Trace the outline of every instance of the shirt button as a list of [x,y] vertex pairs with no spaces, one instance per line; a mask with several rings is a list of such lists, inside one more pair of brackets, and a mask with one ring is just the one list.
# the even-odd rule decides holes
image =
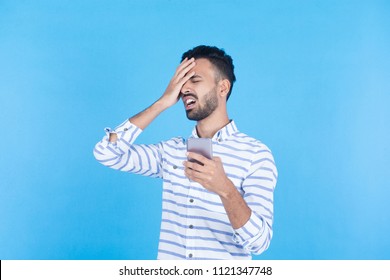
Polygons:
[[191,204],[192,203],[195,201],[192,199],[189,200]]
[[219,140],[218,138],[218,142],[222,142],[222,141],[221,137]]
[[174,164],[173,169],[177,169],[177,166],[175,165]]
[[128,128],[124,128],[124,131],[128,131]]
[[194,255],[190,253],[188,256],[190,258],[194,257],[192,256]]
[[193,225],[189,225],[189,228],[192,229],[193,229]]

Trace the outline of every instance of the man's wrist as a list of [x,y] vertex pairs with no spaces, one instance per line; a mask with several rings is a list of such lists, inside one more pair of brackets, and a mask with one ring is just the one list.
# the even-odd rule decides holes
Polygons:
[[232,199],[238,192],[233,183],[230,179],[226,178],[225,182],[223,185],[222,191],[219,194],[219,196],[222,198],[220,199],[228,200]]
[[161,112],[167,109],[172,106],[172,105],[167,102],[162,98],[161,98],[156,101],[156,102],[152,104],[152,107],[154,107],[154,109],[160,112]]

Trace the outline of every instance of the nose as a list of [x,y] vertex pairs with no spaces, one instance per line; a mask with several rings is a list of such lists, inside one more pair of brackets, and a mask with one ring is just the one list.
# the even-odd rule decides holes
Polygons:
[[188,79],[187,83],[186,81],[182,87],[181,91],[183,94],[187,93],[192,92],[190,86],[190,82]]

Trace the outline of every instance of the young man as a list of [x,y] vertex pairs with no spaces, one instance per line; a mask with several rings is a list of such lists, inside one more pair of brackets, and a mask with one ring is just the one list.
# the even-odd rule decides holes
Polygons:
[[[119,170],[163,179],[162,219],[158,255],[158,259],[250,259],[252,254],[260,254],[268,248],[272,235],[273,209],[273,193],[277,178],[277,172],[271,152],[264,144],[240,132],[233,121],[228,118],[226,103],[230,95],[235,78],[232,60],[224,51],[215,47],[199,46],[184,53],[181,62],[163,95],[147,109],[125,121],[114,130],[106,129],[107,134],[95,147],[94,154],[97,160],[106,166]],[[186,138],[176,138],[153,145],[145,145],[133,144],[137,137],[160,113],[177,103],[179,99],[183,101],[188,119],[196,121],[196,125],[190,137],[212,139],[213,158],[209,159],[195,153],[188,153],[186,149]],[[201,163],[191,162],[187,159],[194,159]]]

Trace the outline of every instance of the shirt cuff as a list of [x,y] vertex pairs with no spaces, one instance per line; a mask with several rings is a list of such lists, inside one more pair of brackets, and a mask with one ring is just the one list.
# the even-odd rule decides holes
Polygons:
[[124,141],[130,144],[132,144],[138,136],[142,133],[142,129],[138,128],[137,126],[133,124],[127,119],[113,130],[109,127],[104,128],[108,140],[110,133],[116,133],[118,138],[117,142],[115,143]]
[[263,224],[263,220],[259,217],[252,211],[250,218],[242,227],[234,230],[233,239],[235,243],[245,246],[249,243],[250,243],[254,240],[262,233],[264,229]]

